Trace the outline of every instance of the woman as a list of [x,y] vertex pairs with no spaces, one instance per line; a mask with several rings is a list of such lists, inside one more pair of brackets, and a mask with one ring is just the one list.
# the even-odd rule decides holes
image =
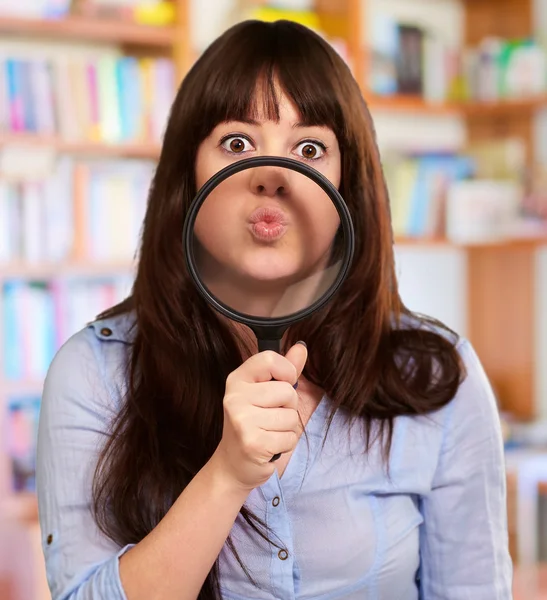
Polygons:
[[[48,577],[54,600],[120,599],[266,599],[509,600],[512,566],[508,555],[502,442],[494,398],[478,359],[468,342],[437,323],[411,314],[402,304],[396,287],[388,201],[371,120],[357,86],[345,64],[321,38],[296,24],[247,22],[233,27],[209,47],[185,78],[172,109],[144,223],[139,267],[131,297],[73,336],[54,357],[45,385],[39,435],[38,495]],[[333,302],[316,315],[290,329],[284,341],[286,356],[258,352],[250,332],[217,315],[198,295],[185,270],[181,244],[181,222],[199,185],[232,161],[259,155],[280,155],[308,162],[338,186],[349,207],[356,231],[356,255],[350,275]],[[255,182],[255,193],[272,193],[266,180]]]

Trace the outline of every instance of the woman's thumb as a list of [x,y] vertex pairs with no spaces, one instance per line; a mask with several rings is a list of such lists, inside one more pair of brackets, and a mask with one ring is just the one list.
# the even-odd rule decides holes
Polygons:
[[289,350],[285,356],[295,367],[297,371],[298,377],[300,377],[300,375],[303,370],[307,360],[308,355],[307,346],[303,341],[299,341],[293,346]]

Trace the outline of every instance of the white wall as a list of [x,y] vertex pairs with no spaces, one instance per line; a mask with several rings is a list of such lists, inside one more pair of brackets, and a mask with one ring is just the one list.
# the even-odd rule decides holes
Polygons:
[[226,23],[231,21],[231,16],[237,3],[236,0],[190,0],[189,18],[192,32],[192,45],[194,49],[201,52],[218,36],[226,29]]
[[392,112],[372,108],[371,113],[373,117],[379,146],[382,152],[392,149],[415,152],[422,151],[456,151],[466,144],[466,129],[462,119],[456,116],[396,114]]
[[426,314],[440,320],[461,335],[467,336],[467,259],[465,251],[456,248],[431,246],[419,248],[396,248],[396,265],[401,296],[404,302],[409,309]]

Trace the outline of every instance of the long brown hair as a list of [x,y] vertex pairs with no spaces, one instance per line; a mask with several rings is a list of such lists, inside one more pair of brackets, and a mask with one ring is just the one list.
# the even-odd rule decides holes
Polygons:
[[[232,331],[198,295],[185,269],[181,235],[183,219],[196,192],[194,166],[198,147],[220,121],[245,119],[256,110],[256,85],[263,84],[264,111],[272,118],[278,118],[277,83],[292,100],[306,124],[329,126],[338,137],[342,158],[341,192],[352,215],[356,236],[356,253],[349,277],[330,305],[289,330],[287,344],[305,339],[310,352],[304,376],[322,388],[334,404],[329,423],[340,405],[365,425],[369,447],[373,423],[380,423],[386,460],[389,454],[394,418],[401,415],[422,415],[441,408],[453,398],[464,373],[455,348],[456,335],[437,323],[410,313],[401,302],[396,282],[389,202],[371,118],[359,89],[344,61],[319,35],[287,20],[269,24],[250,20],[232,27],[208,48],[185,77],[175,99],[165,133],[163,147],[151,188],[143,230],[138,271],[130,298],[100,316],[109,317],[129,312],[135,315],[135,336],[129,351],[126,399],[98,463],[93,489],[95,518],[104,533],[121,545],[139,542],[156,526],[186,486],[211,457],[222,438],[224,389],[227,375],[241,364],[242,355]],[[219,598],[217,560],[199,595],[200,600]],[[267,540],[265,524],[243,506],[240,515]]]

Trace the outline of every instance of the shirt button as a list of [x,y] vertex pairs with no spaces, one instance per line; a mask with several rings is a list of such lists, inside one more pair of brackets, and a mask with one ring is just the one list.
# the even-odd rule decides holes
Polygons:
[[50,533],[47,537],[46,542],[47,540],[47,545],[51,545],[53,541],[53,535],[51,534]]
[[284,561],[285,560],[288,558],[288,552],[285,550],[283,549],[279,551],[278,555],[279,559]]
[[112,335],[112,330],[109,328],[102,328],[100,332],[102,336],[108,337]]
[[272,503],[274,507],[276,507],[278,506],[280,502],[280,498],[276,496],[273,500]]

